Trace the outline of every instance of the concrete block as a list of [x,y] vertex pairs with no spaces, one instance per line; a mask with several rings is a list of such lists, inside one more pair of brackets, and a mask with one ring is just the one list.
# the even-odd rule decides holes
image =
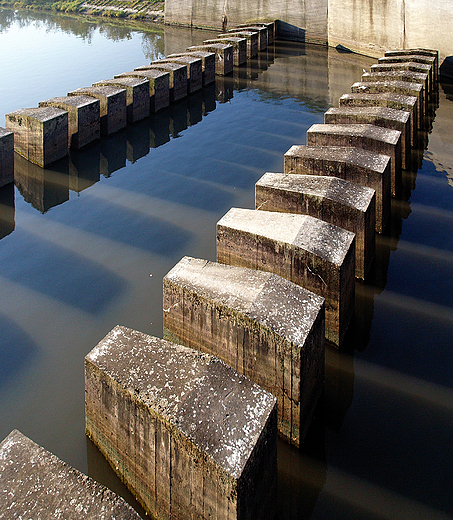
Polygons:
[[416,146],[418,139],[418,98],[414,96],[403,95],[389,92],[379,93],[357,93],[345,94],[340,97],[339,102],[339,107],[363,107],[378,106],[385,107],[397,110],[402,110],[410,112],[411,146]]
[[247,59],[250,59],[254,57],[258,54],[258,33],[255,31],[249,31],[243,30],[237,29],[239,30],[231,30],[227,33],[223,33],[218,35],[219,38],[230,37],[235,37],[246,38],[247,42]]
[[403,61],[405,62],[392,63],[388,63],[380,62],[371,66],[371,73],[377,72],[400,71],[408,71],[418,73],[427,74],[427,78],[426,87],[428,96],[431,96],[432,91],[433,87],[432,82],[431,66],[427,64],[414,62],[410,61]]
[[202,72],[203,86],[210,84],[215,82],[215,73],[216,54],[212,52],[202,51],[191,51],[193,52],[188,52],[176,54],[171,54],[166,58],[170,58],[182,56],[193,56],[202,60]]
[[315,124],[310,127],[307,132],[307,146],[338,146],[355,147],[381,154],[387,155],[391,157],[391,190],[392,196],[398,196],[402,180],[402,175],[401,166],[402,162],[401,143],[401,132],[368,124]]
[[198,51],[202,51],[215,53],[216,56],[215,67],[216,74],[221,76],[230,74],[233,70],[233,48],[230,44],[217,43],[208,45],[192,46],[187,48],[188,52]]
[[275,274],[185,257],[165,276],[163,282],[164,338],[216,356],[277,397],[279,433],[289,442],[297,446],[302,443],[323,387],[324,375],[325,306],[323,298]]
[[233,47],[233,66],[240,66],[247,62],[247,39],[243,37],[237,37],[228,35],[226,36],[215,39],[204,40],[203,44],[207,45],[219,43],[225,43]]
[[[274,43],[275,37],[275,21],[270,21],[272,22],[255,22],[252,24],[256,27],[263,27],[267,29],[267,41],[268,45]],[[241,28],[241,25],[237,26]]]
[[29,108],[17,110],[6,115],[6,129],[14,132],[14,143],[15,151],[29,161],[38,165],[44,167],[64,157],[68,154],[68,112],[54,107],[41,107],[39,108]]
[[364,186],[374,189],[376,193],[376,230],[379,234],[383,232],[389,219],[391,199],[390,194],[390,179],[391,175],[390,166],[391,158],[387,155],[379,154],[357,148],[322,146],[309,147],[309,146],[294,145],[284,154],[284,174],[295,174],[325,176],[323,175],[333,176]]
[[438,88],[438,79],[436,67],[436,57],[423,55],[411,54],[413,55],[407,55],[385,56],[378,59],[379,64],[394,63],[402,63],[410,61],[410,62],[421,63],[430,66],[429,73],[430,75],[431,93]]
[[410,112],[382,107],[342,107],[338,108],[331,108],[325,112],[324,121],[327,124],[372,124],[381,127],[401,131],[401,150],[402,168],[409,169],[411,162],[411,151]]
[[36,520],[52,518],[65,518],[75,520],[99,519],[112,520],[120,518],[126,520],[139,520],[140,516],[120,497],[102,485],[65,463],[18,431],[14,429],[0,444],[0,484],[2,491],[0,495],[0,513],[3,518],[15,519],[28,518]]
[[68,147],[75,149],[80,149],[96,140],[100,139],[100,101],[92,97],[83,95],[79,96],[75,96],[55,97],[39,103],[40,107],[52,106],[68,112]]
[[355,277],[365,279],[369,271],[375,255],[376,190],[336,177],[269,173],[263,175],[255,185],[255,206],[257,210],[309,215],[327,222],[352,232],[356,235]]
[[213,356],[123,327],[117,326],[85,357],[86,432],[153,518],[166,519],[206,518],[266,518],[266,511],[275,501],[277,438],[277,415],[276,398]]
[[435,81],[436,85],[438,83],[439,65],[439,52],[436,50],[425,49],[419,48],[413,49],[403,49],[387,51],[385,53],[385,57],[408,56],[421,56],[430,57],[434,58],[434,66],[433,64]]
[[199,57],[188,55],[185,56],[169,57],[158,61],[162,62],[175,63],[186,65],[187,69],[187,88],[189,94],[193,93],[201,89],[203,85],[203,72],[202,59]]
[[149,81],[150,113],[155,113],[162,109],[167,108],[170,104],[170,73],[153,69],[127,72],[116,75],[115,78],[129,77],[142,78]]
[[244,29],[249,31],[253,31],[258,33],[258,51],[262,51],[266,49],[268,44],[268,28],[262,25],[251,23],[253,24],[239,24],[236,28],[231,30],[237,30],[237,28]]
[[0,127],[0,188],[10,183],[14,182],[14,133],[4,128]]
[[123,78],[108,79],[94,83],[93,86],[112,86],[117,88],[126,90],[126,102],[127,122],[131,124],[141,120],[149,116],[150,110],[149,80],[144,78],[122,77]]
[[347,329],[354,312],[355,284],[355,234],[307,215],[289,214],[236,208],[232,208],[217,224],[217,262],[271,272],[283,277],[325,298],[326,302],[326,338],[336,346],[341,346]]
[[125,89],[112,86],[94,86],[90,87],[83,87],[75,90],[68,93],[68,96],[75,96],[84,95],[96,98],[100,101],[100,121],[101,135],[107,136],[115,133],[126,127],[127,123],[127,114],[126,101],[127,95]]
[[136,68],[135,70],[138,71],[153,69],[170,73],[170,81],[169,85],[170,89],[170,102],[172,103],[180,100],[186,97],[188,92],[187,85],[187,66],[182,64],[166,62],[161,62],[159,59],[150,64]]

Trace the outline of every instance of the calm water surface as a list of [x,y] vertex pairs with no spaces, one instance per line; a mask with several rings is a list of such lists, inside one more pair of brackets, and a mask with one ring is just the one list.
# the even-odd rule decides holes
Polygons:
[[[118,323],[158,336],[162,335],[162,278],[185,254],[215,260],[215,224],[232,206],[253,207],[254,183],[267,171],[283,171],[283,154],[293,144],[304,144],[306,131],[312,124],[322,122],[324,114],[374,60],[319,47],[278,42],[251,65],[160,114],[43,170],[16,157],[16,187],[8,186],[0,192],[0,439],[16,428],[70,464],[98,479],[133,501],[84,434],[83,357]],[[386,235],[379,237],[375,270],[367,283],[357,283],[356,319],[344,352],[327,350],[325,394],[303,450],[279,444],[279,512],[282,519],[453,519],[453,384],[453,140],[452,136],[453,98],[451,86],[443,84],[433,127],[426,136],[427,150],[418,154],[420,170],[405,173],[405,197],[393,202],[392,226]],[[0,10],[0,115],[62,95],[202,41],[213,33],[154,28],[150,32],[77,18]]]

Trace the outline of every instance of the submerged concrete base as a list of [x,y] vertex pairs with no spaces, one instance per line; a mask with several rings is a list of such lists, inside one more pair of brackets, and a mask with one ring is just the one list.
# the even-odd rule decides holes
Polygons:
[[201,89],[203,85],[203,66],[201,57],[197,57],[192,55],[186,55],[184,56],[172,57],[168,57],[164,59],[159,60],[159,62],[178,63],[176,64],[186,65],[187,69],[187,92],[190,94],[195,92]]
[[170,105],[170,74],[167,72],[161,71],[154,69],[149,69],[147,70],[142,70],[138,71],[126,72],[116,75],[115,78],[132,77],[145,79],[149,81],[150,113],[154,113],[166,108]]
[[217,261],[229,265],[252,268],[277,274],[325,298],[326,302],[326,338],[337,346],[341,346],[348,326],[354,312],[355,278],[355,234],[310,216],[232,208],[217,224]]
[[247,62],[247,39],[243,37],[239,37],[227,35],[223,35],[216,39],[210,39],[203,42],[206,45],[214,44],[219,43],[225,43],[233,47],[233,66],[240,66]]
[[336,177],[301,175],[267,172],[259,179],[255,186],[255,208],[261,210],[310,215],[356,234],[356,241],[355,277],[364,279],[368,273],[375,255],[375,231],[376,201],[375,190]]
[[173,58],[189,56],[190,57],[200,58],[202,61],[202,78],[203,86],[213,83],[215,80],[215,73],[216,54],[212,52],[202,51],[193,51],[189,52],[174,54],[167,56],[168,59]]
[[68,147],[75,149],[80,149],[100,138],[100,104],[99,100],[92,97],[82,95],[80,96],[69,96],[52,98],[39,103],[39,107],[52,106],[68,112]]
[[380,154],[384,154],[391,157],[391,192],[393,196],[398,196],[401,185],[402,174],[401,141],[401,132],[368,124],[314,124],[307,130],[307,146],[337,146],[356,147]]
[[85,357],[86,431],[121,478],[153,517],[161,519],[211,518],[240,519],[266,518],[273,507],[277,473],[277,413],[276,400],[272,395],[212,356],[123,327],[117,326]]
[[213,44],[197,46],[192,46],[187,48],[187,52],[194,52],[202,51],[206,52],[215,53],[216,58],[215,63],[215,68],[216,74],[221,76],[230,74],[233,70],[233,49],[232,45],[221,43],[217,43]]
[[14,181],[14,133],[5,129],[0,126],[0,188]]
[[39,108],[28,108],[15,111],[6,115],[6,129],[14,132],[14,143],[15,151],[29,161],[34,163],[42,167],[45,167],[58,160],[64,157],[68,154],[68,112],[54,107],[41,107]]
[[0,517],[7,519],[24,519],[43,520],[51,518],[62,518],[74,520],[115,520],[120,518],[124,520],[139,520],[140,516],[120,497],[102,485],[68,465],[35,443],[15,429],[0,444]]
[[161,62],[160,60],[156,60],[149,65],[140,66],[135,69],[137,71],[141,71],[153,69],[164,72],[168,72],[170,75],[170,81],[169,85],[170,89],[170,102],[175,102],[187,97],[187,66],[182,64],[166,62]]
[[323,298],[275,274],[185,257],[165,276],[163,283],[164,338],[215,355],[277,397],[279,432],[286,440],[297,446],[301,444],[311,420],[314,409],[323,389],[324,373],[324,363],[325,306]]

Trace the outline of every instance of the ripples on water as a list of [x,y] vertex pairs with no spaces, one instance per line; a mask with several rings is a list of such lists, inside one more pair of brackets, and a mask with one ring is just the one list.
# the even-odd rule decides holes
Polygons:
[[[117,323],[159,336],[162,332],[162,278],[184,254],[215,260],[215,224],[231,206],[253,207],[254,184],[265,171],[283,171],[283,154],[293,144],[303,144],[308,127],[323,120],[323,114],[375,60],[314,46],[278,43],[252,64],[175,106],[45,170],[16,157],[16,188],[1,189],[0,294],[0,439],[16,427],[67,462],[128,495],[84,433],[83,357]],[[426,135],[428,146],[418,172],[405,172],[405,199],[394,201],[391,231],[378,238],[376,269],[366,284],[357,283],[355,323],[344,352],[327,351],[325,395],[303,449],[298,451],[279,443],[279,507],[281,519],[342,519],[451,518],[452,419],[453,243],[452,133],[453,103],[449,85],[442,85],[433,129]],[[0,10],[0,43],[2,50],[1,110],[4,114],[107,78],[202,41],[213,34],[159,28],[147,33],[120,25],[96,23],[80,18]]]

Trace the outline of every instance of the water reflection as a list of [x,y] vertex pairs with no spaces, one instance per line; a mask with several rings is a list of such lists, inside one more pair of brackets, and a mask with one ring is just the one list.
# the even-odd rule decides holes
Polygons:
[[15,225],[15,204],[14,187],[14,183],[10,183],[0,188],[0,239],[5,237],[14,231]]

